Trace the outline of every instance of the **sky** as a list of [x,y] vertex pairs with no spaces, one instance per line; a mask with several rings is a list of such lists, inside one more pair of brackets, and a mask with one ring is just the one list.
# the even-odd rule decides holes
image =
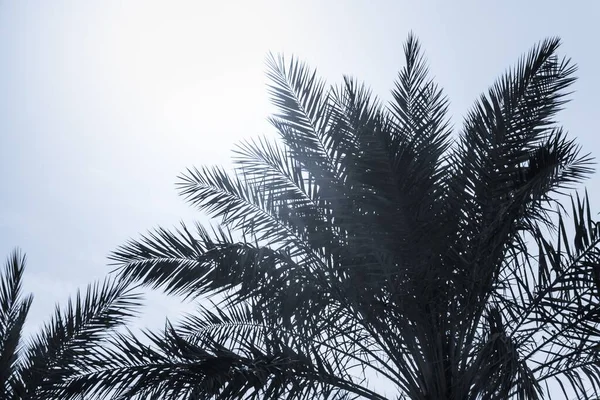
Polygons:
[[[345,73],[364,81],[385,100],[402,65],[402,44],[411,30],[420,38],[434,76],[450,99],[454,126],[459,129],[463,117],[479,94],[536,42],[551,35],[563,38],[562,52],[580,66],[573,99],[559,119],[587,152],[600,156],[597,121],[600,78],[597,73],[600,3],[592,0],[466,1],[291,0],[287,1],[162,1],[6,0],[0,4],[0,256],[7,255],[16,245],[28,254],[24,289],[36,295],[27,328],[34,329],[52,313],[54,306],[94,279],[102,279],[109,271],[107,255],[123,242],[157,226],[172,227],[183,221],[206,220],[175,193],[176,176],[190,166],[229,165],[232,147],[237,141],[272,131],[266,119],[272,110],[266,90],[265,59],[269,51],[297,56],[316,68],[329,83],[337,83]],[[152,294],[139,324],[162,327],[166,315],[175,317],[190,305]],[[595,210],[599,212],[600,178],[595,176],[586,183]]]

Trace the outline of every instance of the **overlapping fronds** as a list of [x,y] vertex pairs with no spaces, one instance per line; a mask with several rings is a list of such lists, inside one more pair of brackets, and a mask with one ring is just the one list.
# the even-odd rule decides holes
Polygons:
[[[266,321],[245,303],[214,310],[201,308],[198,315],[189,316],[178,328],[167,323],[166,329],[158,334],[147,332],[145,343],[132,334],[116,335],[110,347],[99,348],[86,373],[71,380],[67,386],[74,393],[93,393],[100,398],[139,399],[154,398],[169,399],[192,398],[227,398],[272,399],[287,397],[336,399],[347,398],[352,394],[380,399],[384,398],[356,383],[352,373],[362,358],[356,353],[344,347],[350,343],[338,338],[344,335],[359,339],[353,332],[340,332],[337,339],[324,334],[308,335],[273,325],[271,321]],[[323,357],[330,354],[334,357]]]
[[179,192],[193,205],[222,222],[212,233],[200,226],[193,234],[185,226],[173,232],[159,229],[120,248],[112,255],[121,278],[187,297],[225,293],[227,299],[188,318],[180,325],[156,334],[148,333],[149,346],[132,336],[116,336],[112,348],[99,350],[91,369],[70,382],[73,391],[145,398],[311,398],[338,395],[380,399],[383,392],[367,384],[374,375],[382,377],[398,396],[413,399],[538,399],[548,395],[547,382],[556,382],[568,397],[573,393],[582,398],[600,393],[600,373],[597,356],[600,268],[598,232],[588,198],[574,197],[571,214],[560,207],[561,197],[592,172],[591,160],[557,122],[557,114],[566,104],[575,71],[573,63],[558,57],[559,39],[545,39],[480,97],[466,118],[458,137],[453,142],[447,116],[448,100],[431,77],[416,37],[410,35],[404,48],[406,65],[400,72],[389,104],[383,105],[365,86],[346,76],[340,86],[327,86],[313,70],[294,59],[268,57],[269,92],[279,112],[270,119],[281,140],[260,139],[243,141],[235,150],[235,172],[230,174],[219,168],[190,169],[180,178]]
[[62,386],[68,377],[85,367],[86,360],[93,350],[94,346],[100,346],[107,338],[109,333],[121,326],[131,317],[140,304],[140,296],[125,284],[110,280],[89,285],[84,293],[78,293],[73,299],[69,300],[65,309],[57,308],[53,317],[38,334],[28,341],[24,340],[21,335],[23,324],[32,301],[31,295],[21,300],[21,286],[26,258],[16,251],[9,257],[0,285],[0,366],[3,399],[62,399],[65,394]]

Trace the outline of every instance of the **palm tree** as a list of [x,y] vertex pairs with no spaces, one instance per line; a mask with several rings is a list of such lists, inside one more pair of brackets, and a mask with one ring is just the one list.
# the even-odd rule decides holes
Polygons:
[[89,361],[89,355],[92,347],[103,344],[107,337],[107,333],[122,325],[139,305],[139,296],[123,284],[108,280],[88,286],[85,295],[78,292],[74,300],[69,300],[66,309],[62,312],[58,307],[50,322],[34,337],[27,344],[23,341],[22,330],[33,299],[33,295],[21,296],[21,289],[26,257],[16,249],[8,258],[0,282],[0,398],[8,400],[39,400],[64,399],[62,385],[73,373],[84,371],[88,368],[82,360]]
[[236,173],[209,167],[188,170],[179,181],[180,193],[193,205],[221,221],[217,226],[158,230],[126,244],[112,254],[121,278],[188,298],[219,295],[212,303],[200,302],[199,312],[142,339],[130,334],[114,336],[111,349],[100,349],[94,357],[112,362],[74,378],[66,386],[107,399],[109,389],[115,398],[218,399],[406,398],[411,399],[540,399],[554,391],[580,398],[597,398],[600,388],[599,326],[600,236],[587,196],[571,195],[571,207],[562,207],[561,196],[592,172],[591,160],[554,120],[565,102],[577,68],[567,59],[558,58],[559,39],[550,38],[537,45],[478,99],[454,138],[447,117],[448,100],[430,77],[417,40],[411,34],[404,47],[406,65],[400,72],[389,104],[383,106],[366,87],[346,76],[341,85],[329,87],[301,62],[269,57],[270,94],[280,112],[270,119],[281,140],[262,138],[241,143],[235,150]]

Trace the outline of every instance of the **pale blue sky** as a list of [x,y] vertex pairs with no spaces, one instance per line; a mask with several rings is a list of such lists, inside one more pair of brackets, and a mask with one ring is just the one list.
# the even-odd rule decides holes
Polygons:
[[[0,2],[0,254],[4,258],[14,246],[20,246],[29,255],[26,289],[35,292],[30,327],[50,314],[54,303],[88,282],[107,274],[106,255],[127,239],[158,225],[167,227],[196,218],[196,213],[175,194],[174,185],[177,174],[192,165],[228,163],[232,145],[238,140],[270,130],[266,121],[270,108],[265,87],[264,62],[267,51],[295,54],[317,68],[331,82],[338,81],[345,72],[365,81],[385,99],[402,62],[402,44],[410,29],[421,39],[433,72],[451,100],[451,110],[457,127],[473,100],[537,41],[553,34],[563,37],[562,53],[572,57],[580,68],[573,101],[560,119],[586,150],[600,157],[596,117],[600,90],[598,45],[600,8],[599,1],[317,1],[101,1],[18,0]],[[165,315],[180,310],[176,302],[154,301],[142,323],[161,324]],[[587,182],[595,205],[600,198],[599,177]]]

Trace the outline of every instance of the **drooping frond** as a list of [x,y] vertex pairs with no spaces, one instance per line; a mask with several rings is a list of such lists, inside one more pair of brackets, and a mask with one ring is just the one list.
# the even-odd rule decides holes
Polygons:
[[311,271],[299,266],[289,254],[251,243],[237,242],[224,230],[218,230],[215,235],[211,235],[203,228],[198,225],[198,235],[194,237],[183,224],[182,230],[175,233],[160,229],[155,233],[151,233],[140,241],[133,241],[116,252],[110,257],[119,264],[118,271],[122,277],[129,280],[140,281],[155,288],[164,287],[167,293],[195,297],[212,292],[218,293],[238,287],[243,295],[256,295],[258,289],[265,290],[265,282],[272,282],[274,291],[281,284],[288,280],[305,280],[317,282],[317,278],[311,279]]
[[[146,344],[132,334],[116,336],[111,346],[98,349],[91,361],[89,369],[68,383],[69,391],[81,393],[92,392],[101,398],[125,399],[150,398],[158,397],[168,399],[191,398],[247,399],[312,398],[337,399],[353,394],[372,399],[385,398],[361,386],[352,376],[355,372],[348,361],[359,357],[345,350],[343,342],[335,343],[335,338],[317,336],[311,337],[267,324],[249,307],[239,304],[233,308],[212,312],[205,309],[178,328],[174,328],[168,322],[165,330],[158,334],[146,333]],[[333,359],[322,356],[331,352],[337,354]]]

